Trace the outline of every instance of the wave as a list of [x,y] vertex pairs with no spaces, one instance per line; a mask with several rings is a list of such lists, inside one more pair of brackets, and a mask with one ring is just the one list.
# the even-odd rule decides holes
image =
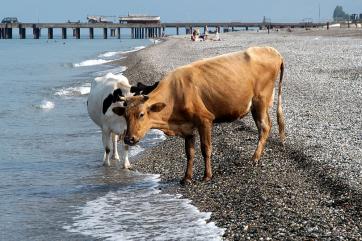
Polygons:
[[90,66],[99,65],[111,62],[112,61],[114,60],[97,59],[92,59],[90,60],[86,60],[79,63],[73,64],[73,67],[81,67]]
[[165,140],[166,138],[165,134],[161,131],[157,129],[151,129],[147,134],[145,138],[140,142],[141,145],[146,148],[149,147],[154,146],[161,142]]
[[42,104],[36,105],[34,105],[35,108],[49,110],[54,108],[55,106],[54,102],[46,100],[44,100],[40,103]]
[[101,71],[99,71],[93,74],[92,75],[96,77],[99,77],[107,75],[109,73],[116,74],[114,75],[120,74],[126,70],[127,70],[127,67],[125,66],[120,66],[115,68],[114,68]]
[[166,138],[165,134],[161,131],[156,129],[151,129],[146,135],[144,139],[142,141],[141,139],[140,145],[130,146],[130,151],[129,155],[132,157],[137,155],[144,151],[146,149],[145,148],[157,145],[159,143],[165,140]]
[[113,61],[125,58],[126,57],[120,57],[109,59],[112,57],[123,54],[134,52],[138,51],[145,48],[145,46],[137,46],[139,47],[134,47],[133,49],[126,51],[116,51],[106,52],[102,54],[98,55],[99,59],[92,59],[83,61],[79,63],[72,64],[73,67],[82,67],[98,65],[109,63]]
[[117,55],[121,54],[123,52],[106,52],[104,53],[99,55],[98,57],[103,58],[109,58],[114,56]]
[[[191,205],[191,200],[182,198],[181,194],[163,194],[159,189],[160,179],[160,175],[149,175],[137,173],[127,175],[127,181],[128,185],[116,191],[111,191],[93,200],[89,201],[83,206],[76,208],[76,213],[71,223],[63,226],[66,231],[89,236],[98,239],[113,241],[118,240],[151,240],[155,237],[159,240],[222,240],[222,236],[225,230],[216,226],[214,222],[208,222],[211,216],[211,212],[200,212],[195,206]],[[140,144],[142,147],[138,146],[132,147],[130,155],[133,156],[138,154],[145,146],[151,143],[160,142],[166,138],[162,131],[156,130],[151,130]]]
[[135,47],[134,49],[126,51],[121,52],[123,53],[128,53],[135,52],[141,50],[145,48],[145,46],[137,46],[139,47]]
[[212,213],[200,212],[195,206],[191,205],[191,200],[186,199],[182,199],[180,195],[163,194],[158,188],[160,180],[159,175],[144,175],[138,174],[140,179],[123,189],[109,192],[105,195],[88,202],[84,206],[77,209],[77,214],[73,219],[73,224],[63,226],[63,228],[69,232],[91,236],[97,239],[102,239],[111,241],[116,240],[151,240],[157,237],[157,240],[222,240],[224,229],[217,227],[214,222],[208,222]]
[[129,155],[131,156],[135,156],[144,151],[144,148],[140,147],[142,146],[137,145],[136,146],[132,146],[129,148],[130,152]]
[[87,83],[81,86],[73,87],[62,88],[58,90],[54,93],[54,95],[59,96],[81,96],[86,95],[90,93],[91,85],[90,83]]
[[133,52],[138,51],[145,48],[145,46],[137,46],[139,47],[134,47],[133,49],[125,51],[116,51],[106,52],[104,53],[99,55],[98,57],[103,58],[109,58],[114,56],[123,54]]

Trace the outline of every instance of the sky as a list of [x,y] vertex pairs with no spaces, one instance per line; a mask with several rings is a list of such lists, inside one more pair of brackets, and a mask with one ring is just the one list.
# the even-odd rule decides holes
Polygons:
[[[44,22],[85,21],[88,15],[123,16],[129,13],[134,14],[144,14],[161,16],[161,22],[214,21],[225,21],[260,22],[264,15],[273,22],[299,22],[311,19],[316,22],[320,20],[325,21],[332,19],[333,11],[337,5],[341,5],[346,13],[362,13],[362,0],[257,0],[248,1],[238,0],[180,0],[176,1],[170,0],[59,0],[55,1],[51,0],[27,0],[7,1],[3,0],[0,9],[0,19],[7,17],[18,17],[19,21],[24,22]],[[319,5],[320,7],[320,18],[319,15]]]

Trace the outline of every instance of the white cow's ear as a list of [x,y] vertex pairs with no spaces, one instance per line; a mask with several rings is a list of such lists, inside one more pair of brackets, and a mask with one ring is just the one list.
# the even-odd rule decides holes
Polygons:
[[157,102],[159,103],[156,103],[152,105],[148,108],[150,110],[148,111],[155,112],[159,112],[163,109],[165,108],[166,104],[161,102]]
[[120,116],[123,116],[125,112],[125,108],[123,107],[115,107],[111,109],[113,110],[112,111],[116,114]]

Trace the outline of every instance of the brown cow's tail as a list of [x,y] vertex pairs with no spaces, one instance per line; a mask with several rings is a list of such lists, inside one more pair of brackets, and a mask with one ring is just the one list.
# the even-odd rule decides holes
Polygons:
[[280,77],[278,87],[278,93],[277,112],[277,118],[279,129],[279,134],[281,142],[284,144],[285,140],[285,120],[282,108],[282,82],[284,70],[284,60],[281,64],[280,69]]

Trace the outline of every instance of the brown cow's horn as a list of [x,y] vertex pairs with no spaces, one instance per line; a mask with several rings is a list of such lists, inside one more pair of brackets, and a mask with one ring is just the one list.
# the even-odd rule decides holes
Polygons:
[[145,100],[146,102],[149,98],[149,96],[147,95],[143,95],[144,102]]

